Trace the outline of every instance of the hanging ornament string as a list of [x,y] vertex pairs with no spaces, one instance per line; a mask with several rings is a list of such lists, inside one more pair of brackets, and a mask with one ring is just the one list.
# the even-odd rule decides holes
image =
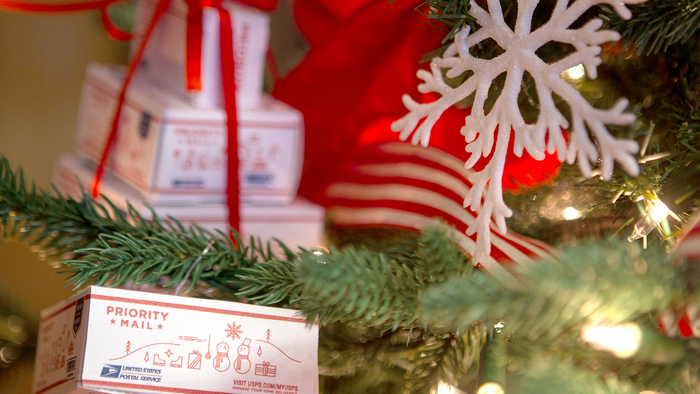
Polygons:
[[233,31],[231,17],[229,13],[221,7],[219,7],[220,23],[220,36],[221,52],[222,74],[222,86],[224,101],[224,105],[227,116],[228,144],[227,148],[228,152],[227,181],[227,202],[229,209],[229,223],[231,228],[238,230],[240,222],[239,211],[239,176],[238,165],[239,161],[238,154],[237,122],[235,94],[235,67],[233,49]]
[[235,98],[235,66],[233,48],[233,29],[231,16],[222,6],[221,0],[208,1],[188,0],[188,5],[186,41],[186,60],[185,73],[187,90],[201,90],[202,28],[203,11],[205,7],[217,8],[219,15],[220,50],[223,99],[226,113],[228,166],[227,177],[227,203],[229,210],[229,224],[232,229],[239,229],[240,224],[239,205],[240,207],[239,188],[237,122],[237,112]]
[[128,64],[127,68],[117,101],[115,112],[113,116],[109,133],[100,159],[96,171],[94,181],[92,187],[92,194],[93,198],[97,197],[99,193],[99,187],[110,152],[116,140],[119,123],[127,90],[136,72],[150,37],[157,23],[170,5],[170,0],[160,0],[135,53]]
[[99,10],[101,15],[101,21],[104,28],[110,38],[119,41],[130,41],[132,34],[117,27],[110,19],[108,11],[109,6],[115,3],[121,2],[126,0],[102,0],[58,3],[53,2],[49,3],[29,2],[6,0],[0,0],[0,10],[8,12],[23,13],[63,13]]

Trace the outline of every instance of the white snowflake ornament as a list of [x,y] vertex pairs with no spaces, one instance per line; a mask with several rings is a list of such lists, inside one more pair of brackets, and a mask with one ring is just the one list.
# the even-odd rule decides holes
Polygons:
[[[480,28],[473,33],[468,26],[462,29],[441,57],[433,59],[430,65],[431,72],[419,69],[417,76],[425,82],[418,85],[420,93],[435,92],[442,96],[437,100],[426,104],[417,103],[408,95],[403,95],[403,103],[410,112],[392,124],[392,130],[400,132],[400,139],[405,140],[413,134],[411,142],[428,146],[431,129],[446,109],[474,93],[473,106],[461,130],[466,140],[466,151],[472,154],[464,166],[469,169],[482,157],[495,153],[483,170],[474,173],[470,179],[474,185],[465,197],[464,204],[479,215],[466,231],[468,235],[477,234],[474,262],[478,262],[480,256],[490,254],[490,230],[492,219],[501,233],[507,233],[505,219],[513,214],[503,201],[502,178],[511,133],[514,140],[514,153],[520,157],[525,149],[536,160],[544,159],[546,151],[551,154],[556,150],[560,161],[577,162],[584,176],[591,176],[591,162],[600,162],[603,178],[610,179],[616,161],[632,176],[638,175],[639,169],[634,154],[640,149],[635,141],[616,139],[608,132],[606,125],[628,125],[636,121],[633,114],[623,112],[629,103],[621,98],[611,109],[598,109],[589,104],[574,87],[562,79],[561,73],[582,63],[589,78],[596,79],[602,43],[619,40],[618,32],[601,29],[603,22],[595,17],[578,29],[569,28],[585,11],[597,4],[609,4],[626,20],[632,16],[625,4],[636,4],[645,0],[576,0],[569,5],[569,0],[557,0],[550,19],[532,32],[531,19],[539,0],[518,0],[518,13],[514,30],[505,23],[499,0],[487,0],[488,12],[471,0],[470,11]],[[534,79],[540,107],[536,123],[526,123],[518,107],[518,96],[525,71]],[[563,59],[549,64],[536,55],[535,50],[552,41],[571,45],[576,50]],[[474,57],[469,52],[470,48],[489,38],[494,40],[504,51],[501,55],[489,60]],[[493,80],[505,71],[506,77],[503,89],[488,114],[483,108]],[[552,93],[563,99],[570,106],[572,125],[556,107]],[[458,77],[469,70],[474,73],[459,86],[452,88],[443,79],[443,68],[448,78]],[[568,144],[560,129],[570,128],[571,134]],[[589,132],[596,138],[597,146],[590,139]]]

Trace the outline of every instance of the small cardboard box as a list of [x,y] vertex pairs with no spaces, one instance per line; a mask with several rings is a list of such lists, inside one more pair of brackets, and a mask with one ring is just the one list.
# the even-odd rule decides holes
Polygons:
[[[128,92],[120,120],[117,140],[109,155],[108,167],[119,177],[136,189],[148,204],[192,205],[203,203],[221,203],[225,201],[226,180],[225,171],[227,165],[225,113],[219,110],[206,110],[198,109],[142,80],[137,78]],[[294,199],[300,178],[303,155],[302,116],[298,111],[266,95],[257,109],[238,111],[239,171],[241,199],[246,202],[268,205],[286,205]],[[122,68],[91,63],[88,69],[82,92],[78,117],[77,152],[96,161],[101,157],[109,131],[121,82]]]
[[318,394],[318,325],[309,325],[293,310],[108,288],[92,286],[79,294],[42,312],[33,386],[33,394],[144,393],[180,393],[203,394],[227,393]]
[[[196,107],[206,109],[222,109],[221,70],[219,28],[219,18],[218,11],[212,8],[205,8],[203,13],[202,52],[201,65],[202,91],[187,92],[185,84],[185,74],[187,14],[188,8],[183,0],[174,0],[154,30],[142,58],[140,72],[145,78],[175,93]],[[261,102],[266,55],[269,37],[269,15],[249,7],[230,1],[223,1],[224,8],[231,13],[233,26],[236,96],[236,104],[239,109],[255,108]],[[155,10],[158,0],[138,0],[135,14],[133,51],[138,47],[142,36]]]
[[[244,241],[252,235],[264,242],[277,238],[294,251],[298,246],[308,249],[323,245],[324,209],[320,206],[309,202],[301,198],[297,198],[291,204],[284,206],[258,206],[243,204],[240,209],[240,228]],[[172,216],[185,225],[195,222],[201,227],[211,231],[217,229],[227,233],[228,229],[228,211],[226,206],[221,204],[209,204],[193,207],[161,206],[151,206],[154,212],[162,219]],[[88,161],[65,155],[58,158],[54,168],[53,183],[62,194],[77,198],[81,197],[81,183],[84,189],[89,186],[94,178],[94,166]],[[118,179],[111,172],[105,171],[100,192],[114,203],[116,207],[126,212],[128,202],[146,219],[152,219],[152,212],[141,200],[136,192]]]

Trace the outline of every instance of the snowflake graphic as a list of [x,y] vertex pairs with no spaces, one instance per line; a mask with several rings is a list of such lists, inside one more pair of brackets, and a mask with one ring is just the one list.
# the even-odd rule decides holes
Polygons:
[[[472,153],[464,166],[469,169],[482,157],[494,154],[483,170],[475,172],[469,180],[474,184],[465,197],[464,205],[478,214],[467,230],[467,235],[477,234],[474,263],[483,255],[491,254],[490,229],[495,226],[503,234],[507,232],[505,219],[513,214],[503,201],[502,178],[510,138],[514,138],[514,153],[520,157],[525,149],[534,159],[541,160],[556,150],[560,161],[576,162],[584,176],[592,176],[590,163],[600,162],[602,177],[610,179],[616,161],[632,176],[638,175],[639,169],[634,156],[639,149],[636,141],[616,139],[608,131],[606,125],[630,125],[636,120],[633,114],[624,112],[629,102],[622,98],[610,109],[598,109],[589,104],[574,87],[561,78],[561,73],[582,63],[589,78],[596,79],[602,43],[619,40],[618,32],[601,29],[603,22],[595,17],[578,29],[569,28],[585,11],[598,4],[610,4],[624,19],[630,19],[631,13],[625,5],[639,3],[645,0],[577,0],[569,4],[569,0],[557,0],[549,20],[535,31],[531,29],[532,17],[539,0],[518,0],[518,14],[513,30],[506,24],[499,0],[487,0],[488,12],[472,0],[470,12],[480,27],[473,33],[465,26],[440,58],[433,59],[430,65],[431,72],[420,70],[416,75],[425,82],[417,85],[421,93],[435,92],[442,96],[435,101],[421,104],[405,94],[402,99],[409,113],[392,124],[392,130],[399,132],[402,140],[411,139],[412,144],[428,145],[431,129],[446,109],[474,93],[474,100],[470,115],[466,116],[461,132],[465,136],[467,152]],[[525,71],[532,76],[539,101],[539,113],[535,123],[526,123],[518,105],[518,96]],[[549,64],[535,54],[535,50],[552,41],[571,45],[575,50],[564,58]],[[490,37],[504,50],[502,54],[491,59],[475,58],[468,50]],[[505,72],[504,88],[487,114],[484,107],[492,81]],[[474,74],[454,89],[443,80],[443,69],[449,79],[470,71]],[[553,93],[563,99],[571,108],[571,124],[556,107]],[[568,144],[560,129],[570,128],[571,134]],[[589,136],[589,132],[597,142],[596,146]]]
[[225,329],[226,335],[227,338],[231,338],[231,340],[240,339],[242,334],[241,325],[236,325],[233,321],[232,324],[227,324],[228,327]]

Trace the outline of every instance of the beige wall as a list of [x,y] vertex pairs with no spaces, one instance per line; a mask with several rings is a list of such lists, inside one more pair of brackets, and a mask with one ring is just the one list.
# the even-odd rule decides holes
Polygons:
[[[55,16],[6,14],[0,13],[0,153],[9,158],[13,166],[22,165],[28,179],[34,179],[41,188],[49,185],[54,161],[59,154],[72,152],[79,94],[86,65],[91,61],[121,63],[125,61],[127,48],[125,44],[110,41],[102,31],[97,13],[85,13]],[[17,242],[5,240],[0,243],[0,289],[12,295],[32,313],[38,315],[39,310],[49,306],[69,296],[73,292],[65,286],[65,276],[57,274],[47,261],[40,261],[39,256]],[[30,371],[26,371],[22,376],[0,382],[0,393],[30,393]]]

